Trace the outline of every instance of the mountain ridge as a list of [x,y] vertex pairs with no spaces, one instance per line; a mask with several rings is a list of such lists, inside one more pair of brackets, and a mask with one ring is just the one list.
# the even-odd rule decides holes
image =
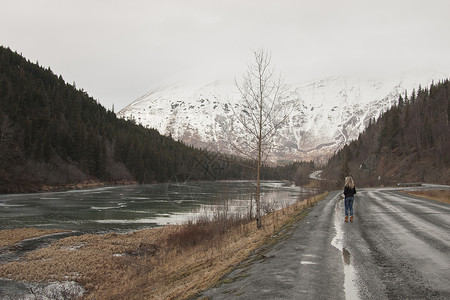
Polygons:
[[[445,75],[432,70],[419,70],[421,71],[406,72],[398,76],[383,79],[355,76],[336,75],[301,83],[287,85],[287,94],[283,101],[295,103],[295,110],[290,116],[286,126],[282,128],[274,141],[274,150],[269,159],[273,161],[315,160],[323,162],[344,145],[358,136],[373,118],[377,118],[397,101],[398,97],[435,81],[445,78]],[[192,146],[229,153],[234,153],[225,137],[223,121],[233,117],[232,107],[239,107],[239,95],[233,81],[216,80],[204,83],[184,83],[157,88],[150,91],[137,99],[116,114],[123,119],[132,119],[145,127],[157,129],[162,135],[169,135]],[[236,134],[235,139],[244,138],[246,136]]]

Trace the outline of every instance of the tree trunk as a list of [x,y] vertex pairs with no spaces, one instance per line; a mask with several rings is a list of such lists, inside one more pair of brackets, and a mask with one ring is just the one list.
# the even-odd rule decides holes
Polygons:
[[259,63],[259,74],[260,72],[259,81],[259,95],[260,99],[259,108],[259,128],[258,145],[257,178],[257,193],[256,197],[257,201],[257,206],[256,210],[257,216],[256,215],[257,223],[257,229],[261,229],[262,226],[261,221],[261,208],[260,185],[261,162],[262,158],[262,141],[263,119],[263,88],[264,90],[262,79],[263,79],[261,67],[263,63]]
[[262,226],[261,221],[261,207],[260,188],[260,179],[261,159],[261,148],[259,151],[258,161],[257,172],[257,182],[256,201],[256,214],[257,228],[260,229],[261,229]]

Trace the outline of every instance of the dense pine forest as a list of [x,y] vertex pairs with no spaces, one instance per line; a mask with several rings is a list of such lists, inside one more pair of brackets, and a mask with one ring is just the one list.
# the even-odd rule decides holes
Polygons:
[[[248,163],[233,157],[194,148],[162,135],[152,129],[145,128],[132,122],[116,118],[114,112],[106,109],[84,91],[76,89],[75,85],[67,84],[62,77],[54,74],[50,68],[45,69],[37,63],[33,63],[8,48],[0,47],[0,193],[32,191],[42,190],[44,186],[61,187],[82,182],[109,183],[138,182],[143,183],[172,181],[233,179],[248,179],[253,177],[251,168],[245,167]],[[294,164],[289,167],[275,169],[265,168],[265,178],[287,179],[291,180],[298,164]]]
[[450,184],[450,128],[449,124],[450,114],[450,86],[449,79],[426,88],[420,87],[409,95],[400,96],[396,105],[381,115],[377,121],[371,120],[364,133],[360,134],[358,139],[347,145],[332,157],[323,173],[324,178],[337,179],[337,187],[343,186],[343,177],[347,175],[353,175],[360,186],[387,185],[393,185],[400,182],[418,182]]

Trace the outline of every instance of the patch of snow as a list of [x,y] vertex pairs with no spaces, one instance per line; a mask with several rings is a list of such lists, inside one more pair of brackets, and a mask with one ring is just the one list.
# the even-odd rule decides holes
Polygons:
[[[421,85],[425,87],[446,77],[445,75],[432,70],[420,70],[380,79],[357,76],[335,76],[298,84],[290,84],[283,103],[295,106],[285,126],[274,140],[272,160],[307,160],[331,154],[348,142],[358,137],[359,133],[363,131],[371,119],[376,118],[397,102],[400,95],[404,96],[406,89],[409,95]],[[216,80],[211,82],[186,82],[154,89],[131,103],[117,114],[120,118],[133,119],[145,127],[157,129],[162,135],[170,135],[176,140],[180,140],[190,145],[230,153],[232,151],[223,128],[224,122],[233,118],[233,108],[239,108],[241,103],[234,81]],[[244,141],[249,138],[242,126],[235,122],[232,130],[236,141]]]

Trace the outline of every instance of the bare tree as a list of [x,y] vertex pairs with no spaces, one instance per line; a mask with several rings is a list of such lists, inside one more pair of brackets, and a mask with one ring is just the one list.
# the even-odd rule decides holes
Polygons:
[[[292,109],[283,99],[286,93],[286,89],[283,81],[281,77],[274,74],[274,69],[271,65],[271,56],[269,52],[263,48],[253,51],[254,59],[249,63],[247,72],[243,76],[241,84],[235,79],[235,84],[239,92],[241,102],[232,108],[234,117],[242,126],[246,134],[246,138],[240,140],[239,143],[230,143],[234,148],[256,162],[256,211],[257,229],[261,228],[261,213],[260,180],[261,167],[273,145],[273,140],[276,135],[278,130],[286,123]],[[233,131],[233,125],[227,127]]]

